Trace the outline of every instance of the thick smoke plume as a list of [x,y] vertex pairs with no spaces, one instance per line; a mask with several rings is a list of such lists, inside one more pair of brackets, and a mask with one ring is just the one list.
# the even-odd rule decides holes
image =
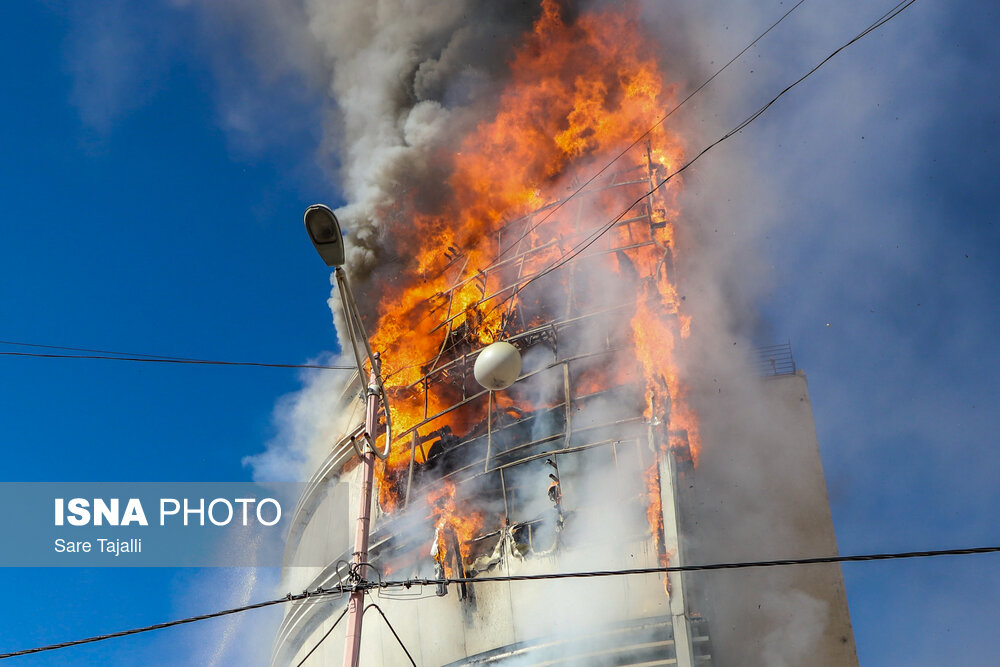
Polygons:
[[[461,153],[462,139],[492,119],[498,95],[508,79],[513,52],[543,10],[533,3],[306,2],[294,11],[303,24],[288,33],[308,41],[309,78],[327,98],[324,150],[333,155],[345,204],[336,210],[349,236],[349,269],[357,290],[380,295],[398,293],[401,279],[420,280],[420,272],[413,267],[413,249],[422,242],[411,217],[454,214],[453,190],[443,186]],[[692,546],[706,560],[724,560],[735,552],[719,542],[717,536],[733,525],[733,505],[745,508],[736,524],[742,535],[769,533],[778,518],[767,504],[754,502],[769,480],[748,473],[757,454],[739,445],[781,441],[784,437],[772,403],[760,397],[758,382],[748,363],[749,339],[757,331],[751,307],[762,273],[752,250],[754,234],[767,227],[765,207],[737,218],[717,196],[720,187],[734,198],[768,199],[765,178],[742,186],[744,165],[731,153],[722,153],[723,162],[695,173],[677,204],[678,243],[685,250],[675,257],[685,311],[691,318],[690,343],[674,359],[700,423],[706,426],[705,446],[709,463],[703,484],[705,524],[717,519],[717,527],[699,526],[709,537]],[[341,390],[322,379],[290,400],[289,436],[252,461],[258,473],[268,477],[285,466],[299,466],[304,479],[348,424],[330,424],[328,396]],[[823,604],[775,579],[773,592],[777,631],[758,650],[761,661],[793,664],[822,632],[826,612],[798,613]],[[659,29],[667,45],[657,57],[681,87],[691,87],[713,68],[694,50],[694,35],[707,17],[694,13],[673,16],[662,10],[646,6],[641,15],[651,29]],[[682,135],[690,153],[725,130],[729,117],[699,100],[670,123],[670,131]],[[578,471],[579,496],[608,500],[579,527],[583,543],[600,544],[604,531],[622,520],[614,515],[603,470]],[[591,588],[560,586],[559,599],[584,621],[599,622],[600,610],[590,605]],[[570,188],[602,165],[596,158],[545,182],[550,194]],[[574,567],[620,567],[613,551],[593,548]],[[625,302],[635,298],[637,284],[601,285],[607,297]],[[599,423],[619,406],[594,404],[578,418]],[[542,623],[548,613],[543,597],[524,611]],[[713,105],[725,104],[744,91],[706,97]],[[553,393],[552,386],[528,386],[524,390],[539,396]],[[461,252],[471,239],[458,238],[454,247],[439,250]],[[569,23],[581,8],[561,6]],[[539,484],[534,471],[521,480],[527,486]],[[583,223],[594,228],[604,221],[597,215]],[[330,304],[339,320],[339,299],[335,294]],[[715,599],[716,608],[726,608],[727,600]],[[774,540],[779,546],[795,537]]]
[[[790,338],[812,370],[826,369],[816,414],[840,442],[824,441],[841,493],[839,506],[854,550],[912,547],[914,539],[976,541],[974,523],[989,527],[994,447],[981,434],[993,432],[981,402],[992,333],[987,325],[994,289],[984,266],[989,235],[974,234],[958,218],[977,218],[968,201],[992,202],[974,156],[987,159],[996,99],[987,81],[997,57],[993,25],[978,3],[917,4],[901,19],[851,49],[746,132],[724,144],[688,173],[680,204],[692,251],[677,259],[695,329],[681,362],[706,433],[698,492],[719,507],[740,506],[739,521],[716,513],[712,532],[732,537],[703,552],[707,559],[795,556],[767,537],[787,523],[763,504],[760,490],[796,473],[777,445],[789,439],[746,362],[750,340],[768,343]],[[100,131],[151,96],[172,50],[197,51],[215,69],[221,118],[238,153],[297,146],[303,126],[324,137],[316,146],[317,161],[330,166],[327,190],[344,194],[341,212],[352,240],[352,275],[365,280],[375,263],[403,267],[406,248],[393,240],[409,221],[394,209],[397,192],[423,198],[426,210],[440,204],[436,179],[447,167],[452,140],[486,117],[513,45],[540,11],[534,2],[340,2],[311,0],[167,0],[142,17],[121,0],[101,0],[81,9],[67,47],[75,84],[72,96],[86,124]],[[690,150],[707,145],[881,12],[873,5],[809,2],[673,117]],[[643,3],[642,18],[685,94],[786,11],[790,3],[729,0],[724,3]],[[252,463],[259,479],[306,478],[344,427],[331,415],[339,387],[318,374],[275,408],[281,434]],[[759,600],[737,600],[749,613],[799,615],[754,650],[773,664],[802,664],[802,637],[815,637],[826,613],[794,589]],[[898,574],[879,581],[897,583],[907,601],[866,606],[871,628],[867,650],[898,656],[901,642],[882,642],[887,615],[897,619],[895,632],[914,626],[900,608],[918,608],[929,599],[960,612],[977,606],[962,595],[962,585],[917,587]],[[909,649],[930,655],[973,654],[983,646],[973,618],[948,637],[925,635]],[[191,18],[202,39],[178,42],[175,15],[186,29]],[[756,315],[759,298],[770,294],[779,304],[763,319]],[[899,460],[924,460],[923,472],[901,471]],[[295,176],[306,182],[317,166],[311,158]],[[238,635],[260,637],[266,655],[270,636],[242,631]],[[942,415],[974,415],[962,424]],[[969,570],[970,588],[985,575]]]
[[327,85],[335,114],[330,120],[328,140],[340,163],[342,193],[347,203],[337,211],[350,236],[349,266],[354,277],[365,278],[377,265],[384,268],[407,250],[394,239],[407,223],[398,210],[401,199],[414,198],[420,207],[435,207],[449,158],[459,137],[475,117],[474,111],[488,104],[516,38],[529,26],[537,8],[531,3],[506,0],[502,2],[390,2],[308,3],[308,26],[330,75]]

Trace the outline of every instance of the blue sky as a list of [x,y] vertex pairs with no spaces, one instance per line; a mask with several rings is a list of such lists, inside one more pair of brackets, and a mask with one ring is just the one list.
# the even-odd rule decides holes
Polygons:
[[[302,363],[336,345],[327,300],[329,274],[304,235],[300,213],[308,203],[333,197],[330,181],[313,159],[317,138],[302,127],[286,127],[286,148],[276,142],[263,154],[222,129],[206,53],[182,48],[196,37],[185,13],[149,8],[127,19],[153,22],[172,42],[156,54],[108,45],[111,83],[82,56],[80,43],[97,37],[89,16],[65,3],[7,3],[3,8],[2,78],[6,101],[0,109],[4,148],[0,160],[3,196],[0,296],[4,340],[222,359]],[[225,481],[250,479],[241,457],[260,451],[276,431],[270,416],[278,398],[302,386],[296,370],[205,367],[5,358],[0,369],[3,481]],[[0,569],[0,586],[11,597],[0,613],[0,647],[15,649],[232,606],[232,590],[219,590],[221,574],[162,569],[40,570]],[[22,660],[35,664],[203,664],[189,645],[203,631],[186,627],[178,631]],[[289,115],[307,119],[311,110],[302,106]],[[112,16],[113,5],[93,15]],[[156,30],[133,35],[140,41]]]
[[[996,10],[981,2],[917,3],[894,23],[834,61],[739,137],[705,158],[704,174],[729,161],[752,165],[755,175],[732,185],[732,207],[769,220],[748,230],[747,241],[759,248],[766,286],[758,293],[759,343],[791,340],[799,366],[807,371],[841,553],[1000,544],[996,522],[1000,380],[996,335],[1000,322],[1000,193],[996,185],[1000,108]],[[0,339],[195,357],[299,363],[334,349],[327,272],[303,234],[300,212],[313,201],[340,202],[324,144],[324,98],[291,68],[270,70],[252,57],[264,39],[238,20],[229,25],[197,3],[5,3],[1,45],[5,104],[1,106]],[[278,436],[274,406],[304,383],[296,370],[175,366],[113,362],[2,358],[0,364],[0,415],[5,462],[0,481],[224,481],[250,479],[242,460]],[[860,659],[867,665],[990,664],[1000,650],[1000,561],[994,556],[844,566]],[[0,612],[0,650],[28,647],[230,606],[239,600],[239,574],[222,571],[120,569],[0,570],[0,585],[9,599]],[[710,116],[712,103],[726,104],[717,123],[730,126],[883,10],[882,4],[810,2],[754,58],[745,58],[692,113]],[[218,641],[225,625],[215,622],[21,660],[26,664],[205,664],[200,648]],[[736,1],[698,20],[708,39],[702,57],[724,60],[784,9],[779,3],[758,11]]]

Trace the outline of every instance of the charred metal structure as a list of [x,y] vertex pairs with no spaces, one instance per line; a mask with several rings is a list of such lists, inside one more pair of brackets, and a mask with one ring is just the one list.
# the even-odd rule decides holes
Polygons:
[[[696,474],[685,431],[672,425],[670,415],[652,411],[629,324],[636,310],[636,284],[644,280],[630,258],[637,249],[656,249],[656,272],[673,272],[672,248],[656,240],[655,230],[667,224],[657,202],[648,196],[583,252],[553,270],[554,262],[591,233],[595,216],[587,211],[621,210],[651,188],[659,174],[645,166],[613,175],[565,203],[554,203],[503,227],[495,243],[503,252],[492,265],[471,276],[459,252],[449,248],[453,287],[425,304],[438,323],[432,333],[441,342],[437,355],[422,366],[420,378],[390,398],[421,410],[415,425],[395,435],[394,450],[408,449],[408,464],[384,472],[382,502],[377,502],[369,556],[377,572],[368,578],[464,577],[682,565],[688,556],[687,535],[696,534]],[[726,665],[715,657],[716,629],[710,606],[712,588],[674,574],[566,581],[479,583],[373,594],[419,665]],[[358,489],[351,437],[360,431],[360,423],[350,424],[315,473],[297,507],[286,549],[286,577],[291,590],[333,586],[345,578]],[[295,664],[324,637],[347,598],[290,605],[277,636],[271,660],[273,665]],[[472,371],[485,326],[493,326],[492,337],[513,343],[525,358],[521,378],[508,391],[492,394],[475,383]],[[409,664],[394,637],[378,617],[367,615],[361,659],[363,665]],[[774,382],[797,378],[789,348],[763,352],[762,367]],[[338,625],[310,659],[317,664],[337,664],[343,649],[343,627]],[[472,285],[481,295],[479,302],[456,313],[454,294]],[[348,415],[358,401],[359,382],[345,389],[341,410]],[[609,286],[608,265],[615,265],[617,286]]]

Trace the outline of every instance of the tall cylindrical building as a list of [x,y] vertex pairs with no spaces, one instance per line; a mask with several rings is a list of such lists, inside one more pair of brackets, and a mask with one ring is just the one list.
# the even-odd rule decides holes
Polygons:
[[[798,611],[777,601],[767,613],[751,613],[755,595],[766,608],[769,594],[795,590],[824,607],[819,635],[806,638],[822,666],[856,663],[839,566],[760,579],[740,573],[724,577],[652,574],[529,581],[475,582],[488,577],[651,568],[762,553],[817,555],[836,548],[804,379],[783,347],[766,350],[760,388],[796,433],[774,441],[764,431],[730,435],[702,428],[680,375],[679,359],[692,331],[675,276],[670,202],[650,192],[663,176],[653,159],[596,181],[572,199],[552,203],[501,228],[495,241],[496,254],[486,268],[470,274],[459,252],[444,265],[451,284],[410,309],[398,326],[419,329],[437,352],[414,367],[408,360],[385,358],[395,430],[392,457],[379,468],[368,579],[471,578],[471,583],[372,590],[364,622],[362,665],[409,665],[403,646],[417,665],[766,665],[771,643],[796,639],[779,635]],[[289,590],[328,588],[345,580],[360,489],[359,470],[350,438],[361,429],[358,382],[346,388],[339,410],[357,416],[313,475],[294,513],[284,569]],[[330,630],[346,604],[346,597],[290,605],[273,646],[272,665],[338,664],[343,653],[345,623]],[[743,471],[755,477],[774,455],[791,459],[798,470],[781,469],[753,498],[779,525],[733,547],[725,534],[739,535],[742,495],[732,487],[725,446],[712,437],[768,453]],[[488,393],[472,377],[476,355],[491,340],[507,340],[521,351],[523,366],[519,381],[505,391]],[[594,219],[606,221],[603,233],[594,236]]]

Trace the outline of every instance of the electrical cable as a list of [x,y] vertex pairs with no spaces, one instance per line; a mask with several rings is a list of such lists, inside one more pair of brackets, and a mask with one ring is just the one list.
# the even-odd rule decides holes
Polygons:
[[[308,659],[330,635],[349,610],[349,606],[347,606],[333,624],[316,643],[296,665],[296,667],[302,667]],[[367,606],[362,613],[362,617],[370,608],[375,608],[383,618],[402,649],[413,666],[416,667],[416,664],[408,650],[382,610],[379,606],[373,603]]]
[[762,115],[782,97],[809,77],[834,57],[875,30],[887,23],[911,6],[917,0],[902,0],[853,38],[836,49],[803,75],[785,88],[765,104],[729,131],[703,149],[687,162],[660,181],[650,190],[637,199],[612,220],[601,226],[569,251],[514,289],[511,294],[498,302],[485,314],[488,315],[516,296],[518,292],[529,284],[558,269],[586,250],[611,229],[633,208],[691,166],[712,149],[740,132]]
[[[829,60],[874,30],[883,25],[907,8],[917,0],[903,0],[859,34],[833,52],[799,79],[787,87],[766,104],[741,123],[701,151],[697,155],[666,177],[650,190],[635,201],[611,221],[601,227],[551,265],[530,278],[514,290],[511,295],[497,302],[486,314],[491,313],[517,295],[518,291],[538,279],[560,268],[584,251],[611,229],[633,208],[688,168],[710,150],[744,129],[789,91],[810,76]],[[647,130],[566,198],[561,201],[529,228],[517,239],[499,252],[494,261],[498,260],[571,199],[576,196],[678,110],[682,106],[709,84],[782,22],[806,0],[800,0],[789,10]],[[406,369],[402,368],[389,371],[387,377]]]
[[[1000,546],[973,548],[761,561],[672,566],[603,571],[431,579],[415,579],[393,582],[360,582],[360,586],[367,588],[409,587],[417,585],[527,581],[653,574],[799,565],[861,562],[995,553],[1000,552]],[[666,177],[613,220],[600,228],[568,253],[524,283],[519,289],[561,267],[588,248],[616,224],[632,208],[685,170],[712,149],[741,131],[762,115],[784,95],[810,76],[835,56],[867,35],[890,21],[911,6],[917,0],[903,0],[855,37],[837,49],[742,122],[700,152],[682,166]],[[321,589],[235,608],[93,637],[1,654],[0,659],[15,657],[102,641],[200,621],[317,596],[343,593],[343,586],[333,590]],[[50,354],[3,351],[0,355],[42,358],[100,359],[139,362],[343,370],[353,370],[353,367],[306,364],[280,364],[193,359],[140,354],[129,356],[114,356],[122,353],[24,343],[0,342],[4,344],[102,353],[86,355]],[[805,1],[801,0],[774,24],[591,178],[524,234],[529,233],[560,207],[581,191],[741,56]],[[373,607],[380,613],[412,664],[416,664],[400,638],[378,605],[370,604],[364,611]],[[347,608],[299,664],[301,666],[330,634],[347,612]],[[498,259],[518,242],[500,252]],[[516,291],[498,306],[516,295]]]
[[124,355],[136,357],[145,357],[165,359],[172,359],[185,360],[190,358],[164,355],[140,353],[115,351],[99,349],[63,346],[0,340],[0,344],[7,345],[48,349],[114,355]]
[[496,262],[517,245],[573,198],[577,196],[614,164],[629,152],[716,78],[720,75],[782,22],[806,0],[800,0],[796,4],[719,69],[671,109],[661,118],[604,166],[590,177],[567,197],[559,202],[546,213],[540,220],[533,224],[514,241],[498,253],[491,264]]
[[[806,0],[800,0],[796,4],[719,69],[690,93],[630,144],[590,177],[566,198],[556,204],[544,217],[529,228],[517,239],[497,254],[491,263],[495,263],[553,214],[572,199],[578,195],[620,159],[708,85],[781,23]],[[457,256],[440,271],[436,273],[435,277],[439,276],[451,266],[459,258]],[[406,368],[394,370],[390,375]],[[411,310],[419,306],[419,302],[413,306]]]
[[507,582],[585,578],[739,569],[803,565],[877,561],[1000,553],[1000,546],[981,547],[824,557],[686,565],[614,570],[503,576],[430,579],[413,579],[397,581],[364,581],[351,585],[342,585],[328,589],[319,588],[315,590],[231,609],[104,635],[1,654],[0,659],[8,658],[64,648],[142,633],[255,609],[319,596],[342,595],[345,591],[378,589],[458,583],[474,583]]
[[378,605],[373,602],[366,607],[362,613],[362,617],[370,609],[375,608],[377,610],[384,620],[412,665],[416,667],[416,663],[410,653],[384,613]]
[[412,579],[405,581],[384,582],[383,586],[425,586],[455,583],[509,582],[585,578],[669,573],[674,572],[689,572],[803,565],[877,561],[995,553],[1000,553],[1000,546],[981,547],[944,550],[838,556],[792,559],[669,566],[615,570],[483,577],[467,577],[432,579]]
[[355,370],[354,366],[334,366],[315,364],[286,364],[255,362],[248,362],[160,357],[152,355],[134,356],[125,356],[69,354],[17,352],[11,351],[0,351],[0,356],[59,359],[113,360],[135,362],[175,364],[211,365],[228,366],[258,367],[279,368],[295,368],[329,370]]
[[[678,175],[686,170],[709,151],[741,131],[763,114],[784,95],[814,73],[830,60],[844,50],[897,16],[917,0],[902,0],[853,38],[835,50],[797,80],[785,88],[768,102],[731,130],[703,149],[683,165],[660,181],[650,190],[637,199],[612,220],[602,226],[551,264],[514,288],[510,295],[500,300],[483,315],[486,317],[517,296],[518,292],[531,283],[560,268],[588,248],[617,224],[627,213]],[[612,164],[619,159],[680,107],[721,73],[785,19],[789,14],[802,4],[801,0],[697,89],[617,156],[604,168],[557,206],[556,209],[577,194]],[[520,238],[497,255],[498,259],[552,214],[554,209],[527,231]],[[412,366],[390,370],[387,377]],[[421,321],[430,314],[426,312]]]
[[[511,295],[497,303],[489,312],[493,311],[514,297],[520,289],[563,266],[588,248],[612,228],[634,207],[689,167],[707,152],[739,132],[763,114],[779,99],[839,53],[889,21],[913,4],[917,0],[903,0],[855,37],[834,51],[818,64],[738,125],[701,151],[690,160],[666,177],[612,220],[601,227],[563,256],[516,288]],[[284,364],[209,360],[137,353],[124,353],[97,349],[56,346],[0,340],[1,344],[95,353],[86,355],[50,354],[1,351],[0,355],[37,358],[60,358],[182,364],[334,370],[353,370],[347,366],[332,366],[316,364]],[[722,67],[692,92],[569,196],[558,204],[514,242],[497,255],[498,259],[567,202],[578,194],[680,108],[775,28],[806,0],[800,0],[796,4]]]
[[[834,57],[867,35],[890,21],[911,6],[917,0],[902,0],[853,38],[836,49],[803,75],[785,88],[760,108],[656,184],[653,188],[638,198],[613,219],[600,227],[566,253],[513,289],[509,296],[501,299],[484,314],[485,318],[517,296],[520,290],[539,279],[557,270],[586,250],[615,226],[629,211],[690,167],[703,156],[717,146],[740,132],[762,115],[782,97],[809,77]],[[805,0],[801,0],[773,25],[694,92],[701,89],[777,25]],[[618,155],[612,163],[627,152],[659,125],[659,122]],[[554,209],[521,236],[521,239],[553,213]],[[660,121],[661,123],[680,106],[679,104]],[[390,371],[389,376],[408,367]],[[586,183],[589,183],[598,177],[601,171]],[[570,198],[583,189],[584,185],[570,196]],[[691,98],[693,92],[681,104]],[[568,198],[558,205],[566,202]]]
[[339,586],[331,589],[318,589],[297,594],[289,594],[284,597],[225,610],[132,629],[44,646],[0,654],[0,659],[4,659],[60,649],[117,638],[128,636],[209,619],[243,612],[251,610],[319,596],[338,595],[342,594],[349,587]]
[[313,647],[309,651],[295,667],[301,667],[307,660],[318,648],[332,632],[333,630],[339,623],[347,613],[350,607],[346,606],[344,610],[333,624]]

